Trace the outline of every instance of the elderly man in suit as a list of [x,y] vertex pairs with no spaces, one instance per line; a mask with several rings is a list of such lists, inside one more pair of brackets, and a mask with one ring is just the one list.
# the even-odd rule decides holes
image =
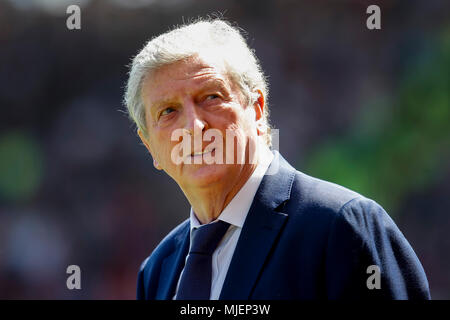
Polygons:
[[375,202],[343,187],[305,175],[288,164],[278,152],[270,150],[271,142],[267,100],[268,86],[258,60],[237,29],[224,21],[216,19],[199,21],[185,25],[152,39],[133,60],[124,100],[130,116],[136,124],[138,135],[152,156],[155,168],[163,170],[176,181],[191,205],[190,217],[170,232],[144,261],[138,273],[137,299],[359,299],[374,298],[397,299],[430,299],[426,275],[414,251],[387,213]]

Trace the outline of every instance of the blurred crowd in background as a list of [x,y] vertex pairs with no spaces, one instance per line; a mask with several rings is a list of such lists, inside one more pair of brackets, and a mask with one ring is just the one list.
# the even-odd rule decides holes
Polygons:
[[[133,56],[154,36],[196,17],[219,13],[245,30],[250,45],[256,52],[269,79],[272,127],[279,129],[280,153],[301,172],[341,184],[374,199],[386,209],[412,245],[428,276],[432,297],[436,299],[450,299],[450,80],[450,6],[448,1],[360,1],[234,0],[218,1],[196,0],[72,0],[0,0],[0,299],[134,299],[137,273],[141,263],[172,228],[189,216],[189,204],[176,184],[165,173],[154,170],[149,154],[137,137],[135,127],[128,119],[122,102],[129,64]],[[75,3],[81,7],[81,30],[68,30],[66,7]],[[77,264],[81,270],[81,290],[67,290],[66,267]],[[381,9],[381,30],[367,30],[368,4],[378,4]]]

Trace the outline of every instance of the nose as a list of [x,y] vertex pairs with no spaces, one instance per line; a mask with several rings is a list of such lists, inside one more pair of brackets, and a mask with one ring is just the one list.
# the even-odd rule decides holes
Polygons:
[[185,104],[185,114],[186,118],[185,125],[184,129],[189,132],[192,137],[195,133],[200,134],[198,133],[203,133],[208,128],[208,124],[207,123],[203,118],[201,114],[201,112],[195,104],[191,102],[189,102]]

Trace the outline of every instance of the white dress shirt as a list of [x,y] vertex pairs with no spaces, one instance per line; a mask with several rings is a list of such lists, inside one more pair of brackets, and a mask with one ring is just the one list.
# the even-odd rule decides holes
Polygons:
[[[217,219],[227,222],[231,225],[218,245],[212,256],[212,275],[210,300],[218,300],[227,274],[228,269],[232,259],[241,231],[257,190],[273,158],[272,152],[268,148],[261,151],[260,160],[256,168],[248,180],[221,213]],[[191,241],[192,239],[192,229],[200,227],[200,223],[191,206],[190,215]],[[175,295],[172,299],[175,299],[178,289],[181,277],[184,271],[184,268],[178,280]]]

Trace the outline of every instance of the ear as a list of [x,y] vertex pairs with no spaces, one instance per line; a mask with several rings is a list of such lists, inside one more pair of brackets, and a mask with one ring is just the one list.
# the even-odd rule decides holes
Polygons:
[[265,124],[264,117],[265,99],[264,95],[260,89],[257,89],[258,97],[258,98],[254,103],[254,107],[256,118],[255,117],[258,134],[259,135],[263,135],[266,133],[267,129],[266,122]]
[[155,158],[153,158],[153,163],[154,167],[158,170],[162,170],[162,168],[159,164]]
[[149,152],[153,159],[153,163],[154,167],[158,170],[162,170],[162,168],[159,164],[156,159],[153,155],[148,141],[143,132],[139,129],[138,128],[137,132],[141,140]]

